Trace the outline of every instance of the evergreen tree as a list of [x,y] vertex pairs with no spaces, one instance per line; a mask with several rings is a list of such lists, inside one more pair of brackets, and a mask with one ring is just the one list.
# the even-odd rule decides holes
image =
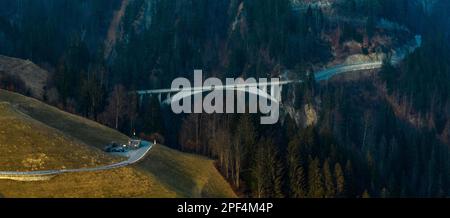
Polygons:
[[346,181],[345,186],[346,196],[354,196],[354,188],[353,173],[353,169],[352,164],[350,160],[348,160],[345,167],[345,175]]
[[267,164],[267,170],[269,175],[270,183],[269,183],[267,188],[271,189],[270,190],[270,194],[268,197],[282,198],[284,195],[282,192],[282,173],[283,169],[281,163],[278,159],[278,153],[277,149],[270,139],[267,143],[267,154],[266,152],[267,158],[266,156]]
[[251,171],[251,179],[250,179],[253,192],[253,197],[257,198],[261,198],[265,197],[266,192],[265,191],[267,180],[265,173],[266,172],[265,165],[266,160],[265,159],[265,153],[264,155],[265,150],[263,142],[264,139],[261,139],[257,146],[256,151],[254,157],[253,163],[250,169]]
[[344,195],[345,191],[345,184],[344,173],[340,164],[338,163],[335,164],[334,172],[334,176],[336,180],[336,196],[340,197]]
[[237,124],[238,128],[237,127],[234,136],[237,144],[239,144],[239,149],[240,153],[236,153],[237,157],[240,157],[239,162],[240,167],[237,170],[240,172],[236,174],[240,174],[241,168],[248,168],[255,152],[256,147],[257,133],[255,128],[252,122],[251,115],[247,114],[243,114],[240,118]]
[[370,198],[370,195],[367,190],[365,190],[362,196],[362,198]]
[[388,188],[384,188],[382,189],[380,194],[381,198],[388,198],[389,196],[390,195],[388,190],[386,189]]
[[329,161],[327,160],[326,160],[323,165],[323,171],[325,187],[325,197],[330,198],[332,198],[336,196],[336,190],[332,173],[330,169]]
[[322,173],[320,169],[320,163],[318,158],[313,159],[309,158],[308,182],[309,193],[308,196],[312,198],[323,198],[325,195],[325,190],[323,182],[323,177]]
[[307,191],[305,185],[305,174],[300,155],[299,146],[300,142],[298,137],[294,137],[294,139],[289,143],[288,148],[287,154],[288,168],[289,186],[290,192],[290,196],[296,198],[307,197]]

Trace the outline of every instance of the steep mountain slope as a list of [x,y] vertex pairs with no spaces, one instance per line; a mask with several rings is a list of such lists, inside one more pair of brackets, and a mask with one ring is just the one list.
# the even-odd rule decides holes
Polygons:
[[49,77],[49,73],[33,63],[32,61],[8,57],[6,56],[0,55],[0,78],[10,77],[14,77],[18,78],[23,81],[26,87],[24,87],[27,91],[31,92],[29,94],[35,98],[39,99],[43,99],[45,86]]
[[74,41],[79,40],[84,41],[89,49],[94,53],[103,46],[113,14],[120,6],[121,0],[70,1],[49,0],[25,0],[21,1],[0,1],[0,39],[2,42],[0,45],[0,53],[10,56],[18,57],[31,60],[36,63],[47,63],[56,64],[64,52]]
[[0,91],[0,101],[5,101],[10,103],[27,115],[36,120],[46,125],[59,130],[68,136],[78,139],[84,143],[91,146],[95,146],[98,148],[103,148],[103,146],[113,141],[121,143],[126,143],[128,139],[125,135],[87,119],[65,112],[34,99],[25,97],[21,95],[5,91]]
[[115,158],[95,149],[66,136],[57,130],[47,126],[40,122],[35,120],[18,110],[12,104],[5,102],[0,102],[0,119],[2,123],[0,133],[0,170],[5,171],[19,171],[42,170],[73,168],[81,168],[111,163],[120,160],[120,158]]
[[115,12],[113,18],[109,27],[105,42],[105,48],[104,55],[106,59],[110,55],[111,51],[114,47],[116,42],[117,42],[117,37],[120,36],[120,26],[121,22],[126,10],[129,3],[129,0],[123,0],[122,2],[119,10]]
[[0,194],[6,197],[123,197],[198,197],[236,197],[233,191],[228,184],[214,167],[213,161],[196,155],[188,155],[168,148],[163,146],[156,146],[150,153],[146,160],[134,167],[128,167],[116,169],[108,171],[83,173],[64,174],[56,177],[48,181],[30,182],[20,182],[5,180],[0,180]]
[[[118,132],[86,119],[64,112],[33,99],[17,94],[6,91],[0,89],[0,119],[2,123],[0,127],[0,171],[24,171],[48,169],[81,168],[104,165],[114,162],[118,162],[122,159],[103,152],[99,148],[112,141],[125,142],[127,137]],[[142,163],[134,166],[99,172],[64,174],[47,181],[41,181],[28,183],[4,180],[0,180],[0,194],[6,197],[234,197],[235,195],[228,184],[214,167],[213,161],[199,156],[186,154],[172,150],[163,146],[156,146]]]

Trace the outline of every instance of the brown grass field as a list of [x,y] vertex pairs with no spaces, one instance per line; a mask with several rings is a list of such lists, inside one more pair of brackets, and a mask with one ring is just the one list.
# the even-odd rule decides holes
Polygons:
[[[128,137],[114,130],[89,120],[62,111],[33,99],[17,94],[6,91],[0,89],[0,171],[23,171],[49,169],[82,168],[108,164],[123,159],[103,152],[99,148],[112,141],[125,142]],[[107,171],[84,173],[75,173],[59,175],[48,181],[24,182],[5,180],[0,180],[0,197],[70,197],[85,197],[89,198],[106,197],[204,197],[237,197],[230,186],[215,168],[213,160],[201,156],[183,153],[157,144],[144,160],[136,165]]]

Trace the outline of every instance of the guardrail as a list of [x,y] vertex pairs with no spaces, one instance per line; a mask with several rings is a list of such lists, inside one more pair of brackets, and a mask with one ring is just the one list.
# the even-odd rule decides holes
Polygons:
[[104,166],[95,167],[91,168],[69,169],[52,170],[34,171],[25,172],[5,171],[0,171],[0,179],[4,179],[20,181],[37,181],[48,180],[58,175],[66,173],[91,172],[101,171],[114,169],[124,167],[138,162],[144,158],[149,152],[152,148],[153,144],[149,142],[146,142],[147,145],[137,150],[133,151],[128,155],[128,159],[125,161]]

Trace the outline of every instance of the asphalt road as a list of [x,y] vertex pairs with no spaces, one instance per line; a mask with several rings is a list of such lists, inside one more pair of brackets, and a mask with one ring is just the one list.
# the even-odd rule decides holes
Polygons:
[[[343,73],[356,71],[367,70],[380,69],[383,65],[382,61],[375,61],[373,62],[367,62],[358,64],[348,65],[339,65],[329,68],[323,70],[315,73],[315,77],[316,81],[324,81],[329,79],[336,75]],[[422,37],[418,35],[412,41],[402,47],[397,49],[393,54],[391,61],[392,64],[395,65],[405,58],[408,54],[413,52],[422,45]]]
[[0,176],[16,176],[20,177],[20,176],[24,177],[29,176],[50,176],[57,175],[65,173],[86,172],[91,172],[109,170],[118,168],[123,167],[134,164],[138,162],[144,158],[152,148],[153,144],[149,142],[143,141],[144,146],[136,150],[132,150],[124,153],[120,153],[121,156],[129,157],[126,161],[121,162],[108,165],[90,168],[70,169],[53,170],[35,171],[24,172],[6,171],[0,171]]

